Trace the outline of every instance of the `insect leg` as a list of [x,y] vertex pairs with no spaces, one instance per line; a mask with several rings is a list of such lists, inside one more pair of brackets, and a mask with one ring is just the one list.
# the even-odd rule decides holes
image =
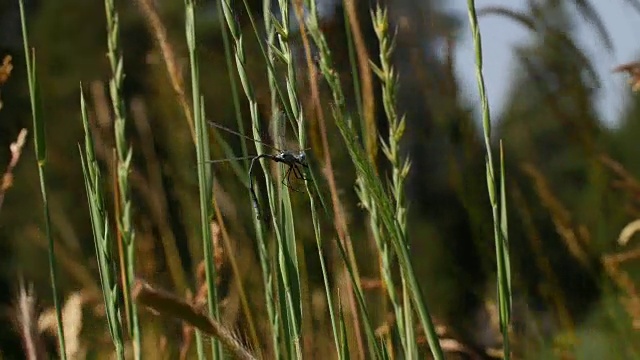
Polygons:
[[296,165],[295,164],[294,169],[295,167],[294,174],[298,180],[307,180],[304,176],[301,169]]
[[[297,168],[295,164],[292,165],[290,165],[289,169],[288,169],[284,179],[283,180],[283,184],[289,188],[290,189],[296,192],[303,192],[300,190],[295,188],[290,185],[290,178],[292,171],[296,177],[297,179],[298,177],[296,172]],[[289,183],[288,184],[284,184],[284,180],[285,180]]]
[[282,180],[282,184],[291,189],[290,185],[287,183],[291,183],[290,182],[289,180],[292,169],[291,165],[287,170],[285,175]]

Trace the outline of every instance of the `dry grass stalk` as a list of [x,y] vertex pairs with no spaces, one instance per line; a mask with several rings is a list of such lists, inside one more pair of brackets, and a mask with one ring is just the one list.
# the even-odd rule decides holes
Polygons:
[[[132,168],[129,175],[132,188],[141,195],[151,212],[151,218],[160,231],[160,239],[172,279],[178,292],[184,293],[187,288],[186,276],[179,258],[175,237],[166,220],[168,215],[165,189],[162,185],[159,162],[155,154],[155,149],[148,149],[152,144],[146,141],[142,141],[145,158],[150,174],[146,175],[136,167]],[[91,88],[95,116],[91,116],[90,123],[97,157],[106,163],[109,174],[113,177],[115,172],[114,155],[111,150],[114,146],[111,136],[111,132],[107,131],[112,122],[103,83],[99,82],[93,82]],[[132,101],[132,111],[134,120],[142,139],[148,139],[151,133],[143,104],[137,101]],[[153,153],[153,157],[148,156]]]
[[[171,85],[178,99],[178,102],[183,112],[189,128],[192,139],[195,144],[196,138],[193,116],[193,111],[186,95],[185,87],[183,77],[182,67],[174,52],[173,47],[168,39],[167,30],[162,21],[153,0],[137,0],[137,3],[146,21],[151,33],[155,38],[157,42],[165,64]],[[217,202],[214,201],[214,209],[219,212]],[[162,231],[167,235],[174,235],[168,231]],[[172,253],[178,252],[166,252],[167,256]],[[168,239],[165,243],[172,243]],[[182,289],[187,290],[183,285]],[[214,176],[214,182],[217,182]]]
[[[613,254],[609,254],[602,256],[602,263],[606,272],[618,287],[625,292],[625,296],[620,296],[620,302],[632,320],[632,326],[636,329],[640,329],[640,298],[634,281],[628,273],[620,268],[620,264],[640,258],[640,249],[633,249],[631,250]],[[625,226],[619,235],[618,242],[621,245],[626,245],[636,232],[640,231],[640,220],[635,220]]]
[[26,141],[27,131],[26,129],[22,129],[19,134],[15,142],[10,144],[11,159],[2,178],[2,181],[0,185],[0,208],[1,210],[6,191],[13,185],[13,171],[18,162],[20,158],[22,153],[22,149]]
[[238,359],[256,359],[233,334],[230,330],[215,320],[209,317],[199,309],[185,301],[167,292],[155,288],[141,280],[137,280],[133,290],[133,297],[138,304],[146,307],[156,314],[163,316],[169,316],[184,321],[204,333],[210,336],[216,337],[233,356]]
[[159,17],[157,10],[152,0],[138,0],[137,2],[151,32],[155,37],[163,57],[169,77],[171,85],[178,98],[179,104],[183,111],[189,127],[192,137],[195,142],[195,132],[192,111],[187,100],[181,69],[177,60],[172,46],[169,42],[166,28]]
[[27,290],[22,280],[20,283],[20,288],[16,303],[15,302],[13,320],[15,325],[19,331],[25,354],[26,360],[34,360],[47,359],[48,357],[44,343],[44,339],[41,336],[37,326],[38,320],[37,321],[38,314],[36,307],[37,300],[34,293],[32,284]]
[[544,277],[544,281],[541,281],[540,289],[544,287],[550,289],[550,291],[541,291],[542,295],[546,297],[548,302],[553,305],[558,317],[564,328],[569,329],[574,329],[575,325],[570,313],[569,312],[562,288],[558,281],[557,275],[552,266],[544,250],[541,236],[533,220],[533,216],[529,206],[523,196],[519,187],[513,185],[511,192],[514,198],[515,207],[518,211],[523,222],[524,228],[532,250],[536,266]]
[[[605,271],[618,287],[624,291],[625,295],[620,297],[620,302],[632,320],[632,326],[636,329],[640,329],[640,297],[634,282],[629,275],[629,274],[620,268],[620,264],[640,258],[640,249],[633,249],[623,252],[603,255],[601,259]],[[640,182],[625,169],[623,165],[612,159],[606,153],[599,156],[599,161],[619,178],[616,182],[617,187],[628,192],[635,201],[640,200]],[[627,224],[621,231],[617,241],[619,245],[625,246],[640,229],[640,218]],[[614,71],[627,71],[632,77],[634,91],[638,90],[638,86],[640,86],[640,63],[634,63],[620,66]]]
[[370,59],[361,25],[358,19],[355,0],[347,0],[343,2],[348,16],[349,28],[353,36],[353,40],[357,56],[362,96],[363,115],[366,129],[365,140],[366,138],[366,148],[369,159],[374,166],[377,162],[378,144],[378,131],[375,116],[375,98],[373,86],[373,78],[371,72]]
[[589,243],[588,239],[583,239],[584,231],[577,231],[572,223],[570,212],[564,206],[552,192],[543,174],[531,164],[526,163],[521,166],[524,173],[529,176],[534,183],[535,190],[542,203],[548,210],[557,232],[563,240],[569,251],[585,268],[590,268],[590,262],[589,257],[582,244]]
[[640,231],[640,219],[638,219],[631,222],[624,227],[621,232],[618,239],[618,244],[621,245],[627,245],[631,238],[639,231]]
[[640,329],[640,298],[635,283],[628,273],[620,269],[621,261],[625,261],[620,256],[615,254],[613,255],[604,255],[602,258],[602,263],[605,270],[617,286],[625,292],[625,296],[620,296],[620,301],[632,320],[632,326],[636,329]]
[[625,169],[623,165],[609,157],[609,156],[605,154],[601,154],[599,157],[599,161],[606,167],[614,173],[619,179],[614,182],[614,185],[618,188],[625,190],[630,193],[635,200],[640,200],[640,182]]
[[[223,217],[219,206],[214,206],[217,222],[211,221],[211,230],[214,252],[214,261],[218,275],[223,266],[226,258],[232,270],[235,281],[238,295],[240,299],[243,311],[245,316],[248,321],[248,326],[249,333],[253,347],[257,349],[260,345],[258,334],[254,322],[255,318],[252,313],[248,301],[246,292],[243,285],[243,277],[236,259],[238,258],[235,254],[231,239],[225,225]],[[223,244],[220,243],[220,238],[222,238]],[[227,254],[224,253],[226,248]]]
[[176,290],[180,293],[184,293],[187,289],[186,281],[184,272],[180,257],[178,255],[177,241],[174,233],[171,227],[166,220],[169,215],[169,206],[162,177],[162,168],[161,163],[157,156],[157,152],[153,140],[153,134],[150,123],[145,102],[140,98],[134,98],[131,102],[130,107],[135,126],[139,135],[142,152],[145,160],[146,170],[146,182],[151,194],[146,197],[152,216],[153,221],[159,232],[160,239],[171,274],[176,286]]
[[[67,359],[73,360],[86,358],[87,350],[81,339],[81,333],[83,326],[83,306],[89,299],[85,293],[81,292],[74,292],[67,299],[62,310],[66,350]],[[53,335],[57,335],[55,309],[51,308],[44,312],[38,319],[38,327],[41,332],[48,332]]]

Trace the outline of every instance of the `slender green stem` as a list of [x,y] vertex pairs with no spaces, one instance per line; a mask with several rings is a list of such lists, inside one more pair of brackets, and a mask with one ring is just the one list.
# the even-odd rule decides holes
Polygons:
[[[491,122],[489,105],[483,73],[483,61],[481,37],[474,0],[467,0],[469,21],[475,50],[476,74],[478,88],[482,109],[482,119],[484,139],[486,154],[486,179],[490,203],[492,210],[497,269],[497,276],[500,322],[501,331],[503,336],[504,356],[508,360],[510,356],[509,328],[511,307],[511,287],[507,238],[506,198],[505,193],[503,164],[501,167],[502,176],[500,190],[500,200],[496,193],[498,187],[495,172],[491,147]],[[501,151],[501,162],[503,163]]]
[[[186,35],[190,61],[195,133],[196,131],[196,151],[199,192],[201,233],[204,252],[204,259],[208,299],[207,303],[210,318],[219,319],[218,308],[215,261],[210,226],[213,213],[210,200],[212,196],[212,175],[208,163],[210,159],[209,143],[206,118],[204,112],[204,105],[202,100],[199,82],[199,66],[197,56],[196,26],[195,5],[193,0],[185,0],[186,19]],[[214,358],[219,359],[223,358],[223,352],[218,340],[212,338],[212,351]]]
[[[266,303],[271,329],[271,333],[274,352],[274,358],[280,358],[280,348],[279,344],[280,334],[276,317],[276,307],[274,295],[274,289],[272,281],[273,275],[271,268],[271,262],[268,258],[268,251],[261,235],[258,242],[259,249],[259,253],[263,275],[263,282],[265,287]],[[276,66],[268,66],[267,77],[270,93],[271,114],[272,118],[276,117],[279,111],[279,105],[277,98],[276,89],[278,85],[274,71]],[[271,5],[271,0],[263,0],[263,13],[265,29],[267,36],[267,40],[270,45],[275,41],[276,30],[272,20]],[[269,46],[267,55],[269,64],[275,64],[275,59],[274,50]],[[261,230],[261,225],[259,229],[256,225],[256,230]],[[259,221],[255,224],[261,224]]]
[[59,352],[62,359],[67,359],[65,337],[62,319],[62,313],[58,289],[57,268],[55,253],[55,244],[51,232],[51,221],[50,216],[47,190],[46,167],[46,140],[44,132],[44,123],[43,114],[36,69],[36,65],[35,50],[30,49],[26,23],[25,12],[23,0],[19,2],[25,60],[27,69],[28,83],[30,97],[32,120],[34,131],[34,141],[35,151],[37,159],[40,187],[43,205],[43,209],[45,232],[48,244],[48,253],[49,273],[52,290],[52,294],[56,318]]
[[199,360],[203,360],[207,359],[204,348],[204,341],[203,336],[200,330],[195,330],[196,350],[197,355]]

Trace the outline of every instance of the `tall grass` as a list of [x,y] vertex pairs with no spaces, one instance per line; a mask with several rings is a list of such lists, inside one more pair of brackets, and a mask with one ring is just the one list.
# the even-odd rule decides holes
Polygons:
[[379,212],[384,229],[398,257],[403,276],[407,280],[413,304],[418,314],[433,356],[437,359],[443,359],[443,355],[431,316],[428,310],[421,290],[414,273],[403,231],[401,226],[395,218],[391,199],[384,189],[384,185],[376,174],[374,166],[367,158],[355,131],[349,114],[346,108],[345,99],[337,73],[334,68],[330,50],[323,34],[319,28],[317,9],[314,2],[307,2],[310,12],[307,25],[311,35],[320,52],[320,70],[331,90],[334,104],[333,115],[337,126],[347,147],[351,160],[357,171],[359,178],[360,186],[366,189],[371,195]]
[[474,0],[468,0],[468,14],[475,50],[476,72],[478,90],[481,102],[483,131],[486,154],[486,180],[492,212],[497,270],[498,302],[500,329],[503,335],[504,359],[510,359],[511,355],[509,333],[512,303],[510,265],[508,242],[508,227],[504,165],[504,155],[501,143],[500,148],[500,183],[499,185],[494,165],[491,141],[491,121],[489,105],[483,73],[483,63],[482,42]]
[[[293,217],[287,188],[277,194],[274,182],[269,175],[269,168],[267,164],[262,163],[268,199],[268,214],[264,214],[265,210],[254,209],[262,213],[261,219],[271,219],[275,233],[277,248],[277,255],[275,263],[279,271],[279,277],[275,284],[277,289],[278,298],[282,301],[266,304],[271,314],[272,329],[274,329],[273,347],[276,354],[279,353],[278,333],[282,332],[283,337],[282,341],[287,345],[286,353],[290,356],[295,357],[301,356],[302,352],[300,341],[302,303],[300,296],[300,276],[297,257]],[[234,43],[234,54],[237,72],[240,78],[245,97],[249,103],[249,110],[254,138],[261,140],[261,121],[258,110],[258,103],[251,83],[248,77],[247,66],[243,36],[240,32],[233,13],[231,1],[223,1],[223,10],[227,25]],[[254,144],[258,153],[265,153],[266,148],[258,142]],[[275,313],[278,309],[283,323],[278,325]],[[275,129],[280,128],[282,124],[278,123],[278,119],[274,117]],[[279,209],[285,209],[284,216],[275,216],[272,214],[280,214]],[[269,57],[262,48],[263,55],[267,61]],[[279,304],[280,308],[276,309],[273,304]],[[261,257],[266,255],[263,249]],[[266,287],[273,286],[267,282]],[[273,88],[278,89],[277,83]],[[269,71],[274,72],[271,67]]]
[[81,112],[85,138],[83,147],[79,146],[93,233],[94,242],[107,321],[110,334],[115,347],[117,359],[125,359],[125,343],[123,335],[120,300],[122,290],[118,281],[117,261],[113,258],[113,254],[117,245],[113,233],[105,204],[105,195],[102,187],[104,182],[95,153],[94,145],[84,93],[81,87],[80,96]]
[[[225,347],[241,358],[253,358],[255,353],[264,353],[267,358],[298,359],[313,356],[321,347],[318,333],[330,333],[331,355],[338,358],[415,359],[423,356],[419,339],[421,327],[433,359],[444,359],[443,347],[411,256],[405,183],[412,166],[409,158],[403,155],[402,144],[407,125],[398,103],[398,75],[392,60],[395,42],[387,10],[379,6],[370,13],[379,48],[377,55],[362,61],[363,44],[358,45],[358,60],[351,49],[351,66],[367,84],[372,71],[378,80],[388,133],[379,134],[374,119],[370,85],[355,83],[357,115],[350,110],[325,34],[321,29],[316,1],[278,1],[279,11],[275,12],[270,1],[263,1],[264,32],[258,30],[247,1],[242,0],[266,70],[270,114],[260,113],[258,96],[249,74],[248,37],[241,29],[232,0],[220,1],[223,41],[228,69],[237,73],[241,87],[235,86],[235,74],[231,74],[230,86],[238,132],[245,134],[240,98],[243,94],[254,139],[263,140],[263,129],[268,123],[278,148],[286,148],[285,135],[290,130],[300,150],[314,147],[309,135],[320,130],[324,157],[312,158],[303,179],[309,202],[311,229],[303,233],[305,217],[298,213],[297,200],[291,194],[284,166],[261,162],[262,175],[256,193],[267,201],[261,213],[268,216],[267,222],[253,215],[257,252],[268,331],[259,342],[254,330],[250,330],[254,349],[250,349],[222,324],[225,303],[218,286],[222,276],[217,271],[211,223],[224,221],[214,195],[214,172],[210,164],[212,149],[202,88],[198,25],[199,7],[195,0],[184,0],[184,19],[192,102],[189,106],[170,57],[163,49],[174,89],[192,130],[197,161],[193,172],[198,184],[199,231],[205,272],[206,304],[164,295],[145,285],[137,288],[136,300],[166,316],[175,317],[197,330],[196,350],[199,358],[226,359]],[[134,359],[144,358],[141,345],[143,334],[132,292],[135,276],[135,233],[131,179],[133,150],[127,139],[127,114],[123,90],[124,74],[118,14],[113,0],[106,0],[108,58],[111,72],[110,91],[113,110],[117,165],[116,227],[110,224],[103,179],[98,162],[84,92],[80,90],[80,107],[84,132],[84,145],[80,150],[107,323],[118,359],[124,359],[126,346],[124,314],[132,342]],[[383,334],[359,269],[344,208],[335,179],[329,133],[335,124],[356,180],[353,186],[363,209],[376,248],[371,250],[381,265],[381,295],[391,304],[394,320],[385,324],[391,329]],[[487,182],[494,225],[500,319],[506,359],[510,356],[509,328],[511,303],[511,285],[508,254],[504,152],[500,146],[500,169],[495,171],[491,148],[490,117],[484,85],[480,36],[473,1],[469,0],[469,15],[476,47],[478,83],[482,100]],[[47,231],[50,238],[44,174],[45,156],[34,59],[29,52],[23,14],[23,29],[36,140]],[[327,314],[317,314],[312,299],[313,285],[310,279],[303,234],[312,234],[322,277],[322,295]],[[301,91],[300,58],[295,57],[290,9],[293,4],[300,29],[314,113],[305,109],[305,93]],[[61,354],[64,354],[64,338],[57,296],[53,243],[50,239],[50,271],[57,314]],[[253,147],[259,155],[269,151],[260,141],[249,147],[243,138],[240,152],[245,160]],[[233,167],[243,184],[250,184],[247,160],[241,166],[236,162]],[[321,84],[328,86],[332,115],[325,120]],[[240,292],[250,328],[255,324],[238,278]],[[323,180],[328,181],[333,213],[326,208]],[[352,4],[347,16],[348,30],[358,26]],[[327,247],[338,250],[334,265],[327,262]],[[214,137],[230,155],[233,151],[219,133]],[[124,247],[120,264],[115,254],[119,236]],[[205,349],[204,336],[212,337],[210,355]],[[338,239],[332,240],[326,228],[334,230]],[[386,162],[377,162],[380,149]],[[233,264],[235,277],[242,276]],[[323,347],[319,354],[330,356]],[[328,323],[327,330],[316,325]],[[228,237],[224,245],[230,250]],[[317,58],[311,54],[314,45]]]
[[[389,125],[387,141],[382,143],[382,150],[391,166],[391,195],[394,205],[394,216],[400,228],[404,246],[409,247],[407,235],[407,210],[404,189],[405,181],[410,169],[409,158],[402,159],[400,152],[400,142],[404,134],[406,123],[404,117],[399,115],[396,110],[397,84],[397,76],[392,64],[392,55],[395,45],[395,39],[389,35],[389,24],[387,11],[379,6],[372,13],[372,22],[379,44],[379,65],[373,65],[374,72],[380,80],[382,89],[382,100],[386,117]],[[409,359],[418,356],[415,334],[413,324],[413,312],[411,306],[406,277],[402,276],[402,304],[396,290],[395,280],[393,280],[391,264],[393,257],[387,243],[381,240],[378,234],[375,239],[383,261],[382,270],[388,292],[397,320],[403,351]],[[364,196],[367,192],[365,188],[361,188],[360,193]],[[372,222],[376,226],[373,231],[380,229],[377,223]]]
[[137,309],[131,298],[131,290],[135,276],[135,234],[132,213],[131,191],[129,181],[133,156],[132,149],[126,137],[126,109],[123,97],[124,64],[120,46],[120,32],[119,17],[113,0],[105,0],[105,10],[107,21],[107,44],[108,50],[107,55],[112,75],[109,86],[114,118],[114,136],[116,145],[117,169],[117,181],[118,197],[115,201],[116,207],[118,245],[126,316],[130,336],[133,340],[134,358],[141,359],[141,345],[140,328]]

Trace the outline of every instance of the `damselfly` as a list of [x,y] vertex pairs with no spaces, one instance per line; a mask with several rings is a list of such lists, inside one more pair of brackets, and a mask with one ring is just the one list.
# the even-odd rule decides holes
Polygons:
[[269,217],[262,217],[257,197],[253,185],[253,172],[254,164],[261,159],[267,159],[278,163],[282,163],[288,166],[288,168],[283,179],[283,184],[293,190],[298,191],[289,185],[291,173],[297,179],[302,180],[306,180],[302,168],[308,168],[306,157],[304,150],[296,151],[282,150],[268,144],[245,135],[212,121],[207,121],[210,125],[216,128],[261,144],[278,152],[274,154],[261,154],[243,157],[227,159],[213,160],[209,162],[214,163],[245,159],[251,159],[248,175],[249,175],[249,188],[253,207],[259,219],[265,220]]

